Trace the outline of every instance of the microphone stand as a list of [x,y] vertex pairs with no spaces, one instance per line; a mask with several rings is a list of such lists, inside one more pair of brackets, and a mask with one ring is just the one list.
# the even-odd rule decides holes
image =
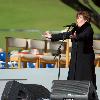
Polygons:
[[[61,73],[60,68],[60,64],[61,52],[61,48],[65,39],[65,35],[63,35],[63,39],[61,44],[60,45],[57,50],[57,52],[54,57],[54,61],[56,57],[59,56],[58,61],[58,66],[57,67],[59,68],[58,77],[58,81],[60,77],[60,71]],[[67,32],[66,30],[66,34],[70,29],[71,26],[69,26]]]

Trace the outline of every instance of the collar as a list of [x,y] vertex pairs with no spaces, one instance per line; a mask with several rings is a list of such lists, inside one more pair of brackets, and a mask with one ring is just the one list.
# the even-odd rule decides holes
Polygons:
[[77,26],[76,28],[76,32],[78,32],[79,33],[84,31],[87,27],[91,26],[89,22],[86,22],[80,27]]

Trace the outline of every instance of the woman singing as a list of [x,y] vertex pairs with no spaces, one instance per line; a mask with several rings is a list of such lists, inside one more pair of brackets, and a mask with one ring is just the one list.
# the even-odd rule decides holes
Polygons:
[[71,80],[79,80],[79,81],[83,80],[87,80],[92,82],[95,88],[96,89],[97,89],[96,84],[95,66],[94,64],[95,56],[93,48],[93,35],[94,33],[90,23],[90,16],[88,12],[86,11],[79,11],[78,13],[77,11],[76,20],[76,25],[72,30],[71,32],[65,32],[62,34],[63,33],[55,34],[51,34],[48,32],[45,33],[45,37],[51,39],[51,41],[55,41],[62,40],[64,35],[65,39],[70,38],[71,38],[72,44],[71,58],[69,67],[68,78],[66,79]]

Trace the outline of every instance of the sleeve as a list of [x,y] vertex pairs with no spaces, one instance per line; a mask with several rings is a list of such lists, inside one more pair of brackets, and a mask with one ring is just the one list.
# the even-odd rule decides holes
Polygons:
[[69,38],[69,32],[62,32],[64,33],[52,34],[52,36],[51,41],[55,41],[62,40],[68,38]]
[[52,34],[51,42],[52,41],[56,41],[68,39],[71,37],[69,37],[73,32],[73,30],[69,32],[65,32],[56,34]]
[[76,31],[77,27],[78,26],[74,27],[70,32],[65,32],[56,34],[52,34],[51,42],[52,41],[56,41],[68,39],[70,38],[70,34],[71,35]]

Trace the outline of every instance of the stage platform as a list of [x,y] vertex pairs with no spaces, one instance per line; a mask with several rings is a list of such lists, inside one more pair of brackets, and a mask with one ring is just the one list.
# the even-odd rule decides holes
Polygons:
[[[58,78],[58,73],[59,69],[57,68],[41,68],[37,69],[33,68],[26,68],[22,69],[1,69],[0,72],[0,98],[1,96],[5,86],[6,82],[10,80],[16,80],[22,83],[27,84],[39,84],[44,86],[51,91],[52,82],[53,80],[57,80]],[[98,88],[97,91],[99,99],[100,99],[100,68],[96,68],[96,72],[97,88]],[[61,68],[61,73],[60,80],[65,80],[67,79],[68,69],[69,68]]]

